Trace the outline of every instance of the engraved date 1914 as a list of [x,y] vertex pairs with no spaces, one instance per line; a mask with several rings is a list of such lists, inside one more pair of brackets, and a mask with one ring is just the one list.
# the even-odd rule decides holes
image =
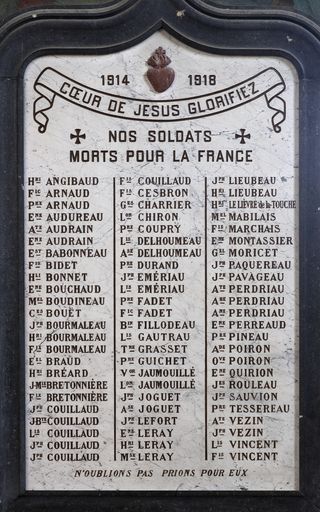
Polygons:
[[122,84],[125,85],[129,85],[130,81],[128,75],[122,75],[124,76],[111,74],[105,75],[104,74],[100,76],[102,86],[118,86]]

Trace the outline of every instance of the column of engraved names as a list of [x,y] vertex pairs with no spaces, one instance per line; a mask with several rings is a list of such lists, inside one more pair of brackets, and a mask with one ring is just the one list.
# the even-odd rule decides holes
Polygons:
[[135,203],[133,195],[132,177],[124,177],[114,178],[115,226],[115,243],[114,247],[115,277],[114,285],[115,289],[115,318],[114,343],[115,376],[114,385],[114,457],[116,461],[119,457],[120,461],[130,461],[135,460],[136,449],[135,432],[135,412],[134,399],[136,386],[135,382],[136,370],[136,352],[133,334],[134,326],[134,282],[136,274],[136,269],[134,265],[134,253],[133,210]]
[[[227,211],[223,217],[224,231],[228,240],[225,281],[227,306],[226,343],[225,347],[226,427],[221,434],[220,442],[223,446],[229,463],[234,464],[244,463],[246,467],[252,462],[260,461],[275,466],[279,455],[279,440],[268,419],[269,413],[286,414],[289,410],[289,404],[281,404],[280,386],[281,374],[276,366],[279,359],[279,342],[291,328],[286,322],[291,305],[286,303],[288,277],[292,271],[293,226],[287,221],[281,221],[281,204],[290,209],[295,207],[294,201],[282,201],[285,187],[281,186],[281,180],[273,176],[268,177],[254,176],[247,177],[235,176],[224,176]],[[287,254],[282,252],[283,247],[289,247]],[[213,217],[215,221],[211,228],[215,226],[217,218]],[[225,433],[229,433],[226,441]]]
[[182,312],[186,294],[190,294],[192,286],[188,273],[184,272],[186,260],[196,263],[202,256],[202,237],[189,235],[187,224],[182,219],[192,214],[192,178],[179,178],[141,176],[132,178],[131,189],[132,205],[134,212],[131,224],[130,242],[132,247],[133,263],[132,274],[135,280],[135,288],[131,298],[133,318],[132,323],[132,345],[125,348],[132,351],[131,357],[135,359],[135,378],[131,381],[132,391],[132,404],[121,408],[120,423],[125,426],[120,429],[121,437],[132,438],[129,446],[129,439],[122,445],[121,460],[170,462],[174,460],[178,421],[183,419],[184,402],[186,394],[195,388],[195,370],[193,362],[188,358],[189,344],[193,342],[196,320],[189,314]]
[[70,177],[66,178],[56,176],[44,178],[41,192],[44,224],[41,254],[43,264],[40,279],[42,283],[42,295],[44,303],[44,319],[40,331],[42,335],[42,349],[44,353],[41,378],[38,379],[37,388],[43,390],[43,401],[39,415],[32,420],[41,423],[42,427],[43,456],[48,464],[75,462],[85,463],[100,460],[100,433],[99,426],[103,412],[104,404],[108,399],[108,382],[96,374],[95,365],[106,352],[107,342],[105,313],[106,299],[102,286],[92,271],[92,261],[98,262],[107,258],[107,250],[96,239],[95,234],[103,220],[104,212],[96,211],[91,201],[91,194],[99,184],[99,179],[95,177]]
[[42,364],[45,357],[42,346],[44,335],[43,331],[45,310],[44,308],[43,287],[41,276],[44,266],[42,251],[43,229],[43,218],[41,188],[42,180],[40,176],[28,177],[26,195],[26,213],[28,228],[26,234],[26,309],[27,313],[25,318],[27,337],[27,344],[26,353],[28,386],[27,391],[27,409],[28,419],[27,428],[29,443],[30,461],[41,461],[43,457],[43,443],[42,436],[46,426],[42,424],[43,398],[44,393],[41,386],[41,382],[43,375]]
[[207,338],[207,376],[208,382],[207,387],[208,393],[207,414],[206,419],[207,423],[206,448],[206,459],[210,461],[223,461],[225,458],[226,412],[226,360],[227,338],[227,271],[226,267],[227,255],[227,245],[228,241],[225,230],[225,224],[228,209],[225,185],[225,176],[215,176],[206,180],[207,212],[207,260],[207,323],[208,327]]

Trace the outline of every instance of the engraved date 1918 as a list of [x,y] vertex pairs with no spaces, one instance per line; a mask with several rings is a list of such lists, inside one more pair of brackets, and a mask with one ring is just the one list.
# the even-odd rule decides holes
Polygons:
[[209,85],[211,86],[216,85],[216,75],[212,74],[206,75],[208,74],[190,74],[189,76],[188,74],[189,85],[192,86],[199,86],[203,85],[205,86]]

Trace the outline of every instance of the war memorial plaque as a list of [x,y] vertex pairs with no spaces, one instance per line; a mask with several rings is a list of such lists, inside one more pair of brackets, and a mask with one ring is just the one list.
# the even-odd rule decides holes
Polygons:
[[[106,32],[97,43],[89,18],[69,27],[59,48],[42,43],[41,52],[31,37],[19,70],[19,112],[18,148],[20,160],[19,234],[21,255],[19,266],[20,358],[19,389],[22,424],[19,453],[23,499],[30,500],[43,495],[58,500],[61,493],[105,495],[105,491],[142,493],[179,491],[195,497],[199,491],[214,497],[214,490],[240,496],[259,492],[299,497],[305,477],[300,472],[307,455],[302,445],[306,390],[313,378],[305,376],[319,357],[316,349],[307,354],[301,343],[314,345],[317,326],[308,297],[317,303],[313,257],[316,202],[319,178],[315,180],[316,142],[306,152],[306,141],[312,141],[312,131],[305,128],[319,114],[306,108],[311,80],[300,77],[315,72],[312,58],[294,56],[295,27],[282,20],[287,36],[271,31],[263,49],[254,45],[262,26],[244,22],[242,46],[228,25],[231,19],[222,22],[182,1],[179,9],[171,2],[144,2],[147,18],[142,37],[138,29],[138,6],[102,15],[101,26]],[[79,36],[87,31],[86,47],[79,51]],[[123,43],[118,27],[127,24]],[[308,37],[298,43],[306,54]],[[220,38],[231,37],[223,52]],[[217,510],[225,509],[216,493]],[[272,41],[277,41],[279,51],[272,50]],[[203,34],[200,42],[196,18]],[[268,510],[266,497],[261,509]]]
[[25,72],[25,269],[27,489],[34,490],[84,489],[207,490],[297,490],[298,342],[298,170],[295,140],[297,125],[297,71],[282,58],[220,56],[193,49],[160,31],[131,48],[104,56],[47,56],[32,60]]

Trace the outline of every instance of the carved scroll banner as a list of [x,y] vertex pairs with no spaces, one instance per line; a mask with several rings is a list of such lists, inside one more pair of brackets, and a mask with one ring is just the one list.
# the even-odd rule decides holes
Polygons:
[[103,115],[137,121],[162,122],[181,121],[215,115],[240,107],[261,97],[265,97],[268,107],[275,112],[272,116],[272,126],[275,132],[281,132],[281,125],[284,121],[286,116],[286,105],[281,95],[285,89],[285,84],[281,75],[276,69],[272,68],[267,69],[249,78],[226,89],[220,90],[204,95],[167,101],[136,99],[107,93],[91,88],[68,77],[53,68],[46,68],[41,73],[33,86],[39,95],[34,105],[34,117],[39,127],[40,134],[45,131],[49,122],[48,111],[52,108],[56,96],[81,107]]

